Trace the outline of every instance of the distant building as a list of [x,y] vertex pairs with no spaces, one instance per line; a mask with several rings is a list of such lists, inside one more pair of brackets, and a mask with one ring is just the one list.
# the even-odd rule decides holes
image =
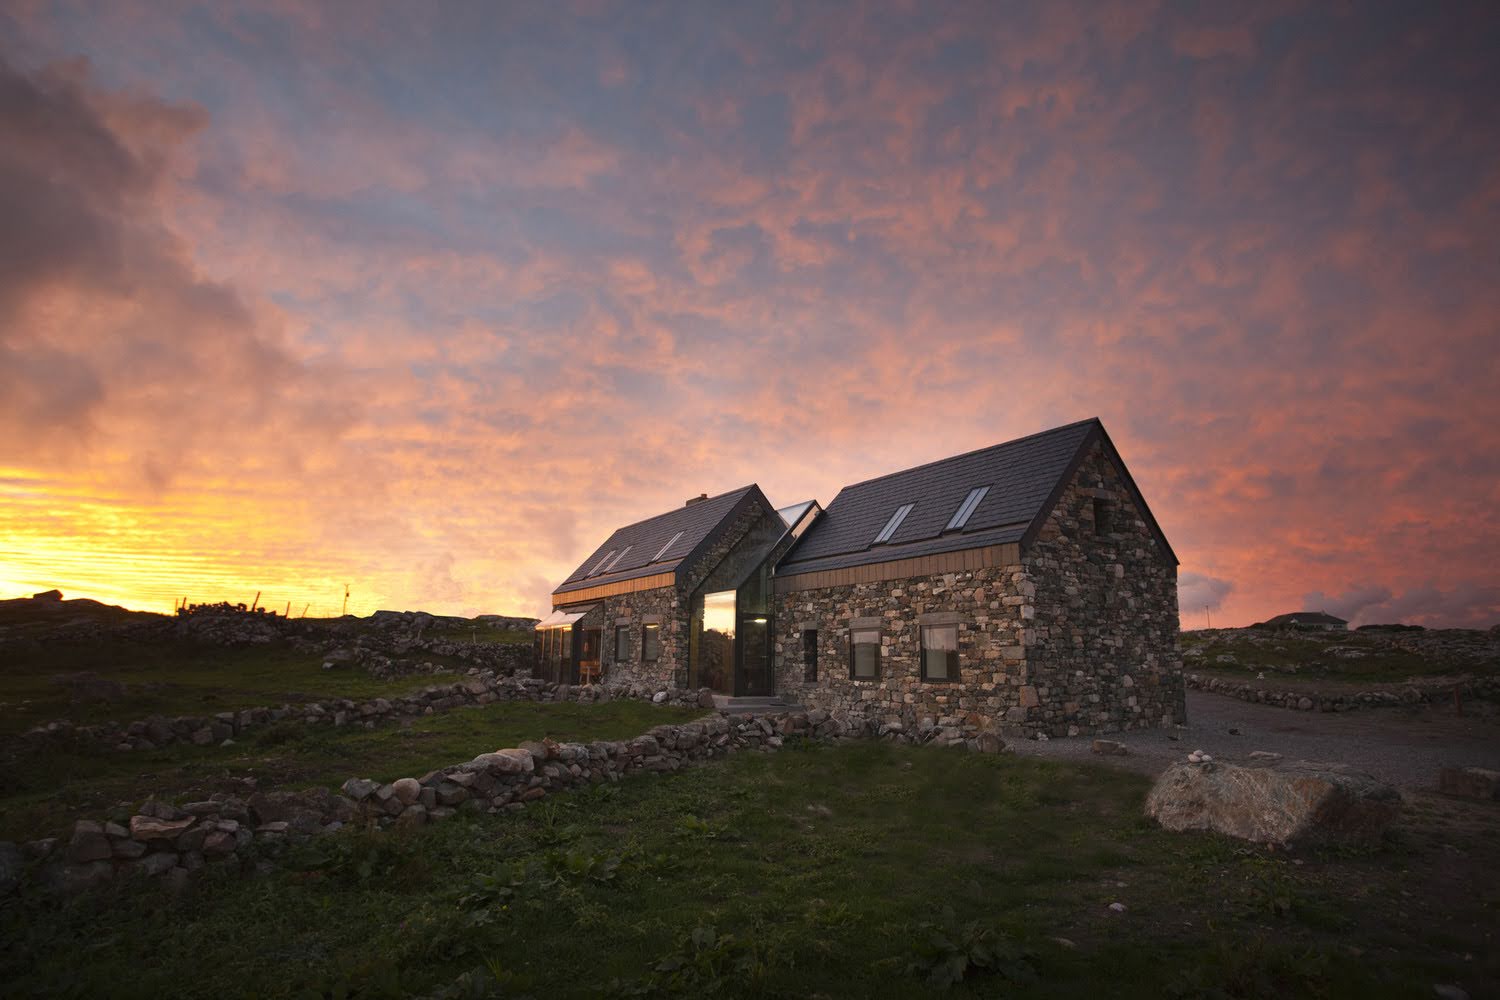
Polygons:
[[1305,611],[1279,615],[1263,623],[1264,627],[1277,628],[1297,628],[1336,631],[1346,631],[1348,626],[1347,621],[1322,611]]
[[917,728],[926,719],[969,732],[993,728],[1061,736],[1173,724],[1185,720],[1182,666],[1178,648],[1177,560],[1101,423],[1096,418],[848,486],[824,510],[811,501],[778,510],[754,484],[716,497],[694,497],[686,505],[616,531],[552,592],[553,614],[538,624],[539,675],[565,683],[640,683],[682,688],[706,687],[729,697],[781,695],[810,707],[850,711]]

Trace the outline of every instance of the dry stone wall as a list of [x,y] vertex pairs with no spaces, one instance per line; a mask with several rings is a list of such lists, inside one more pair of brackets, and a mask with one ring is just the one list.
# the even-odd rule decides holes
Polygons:
[[1460,701],[1471,698],[1486,701],[1500,701],[1500,677],[1484,677],[1454,681],[1450,679],[1405,684],[1397,687],[1362,691],[1321,691],[1314,688],[1283,689],[1269,688],[1254,682],[1233,680],[1191,673],[1184,676],[1187,688],[1211,692],[1244,701],[1303,711],[1340,712],[1371,708],[1409,706],[1435,703],[1452,704],[1456,689]]
[[[548,796],[582,785],[617,781],[636,774],[670,773],[689,765],[745,750],[774,751],[794,739],[834,740],[867,737],[915,743],[917,736],[852,715],[815,710],[774,715],[710,715],[696,722],[655,727],[633,740],[566,743],[544,740],[484,753],[468,761],[386,783],[357,777],[346,781],[338,793],[325,789],[257,794],[244,798],[223,794],[179,806],[152,798],[126,824],[82,820],[75,823],[66,842],[51,837],[22,845],[0,844],[0,860],[10,869],[26,868],[43,888],[78,891],[122,875],[158,876],[180,884],[208,864],[269,865],[286,842],[335,833],[353,824],[363,827],[413,826],[446,819],[462,811],[494,814],[515,811]],[[939,738],[934,731],[923,741],[954,743],[981,752],[999,753],[1005,745],[995,738],[966,741]],[[23,880],[6,876],[10,890]],[[653,701],[665,701],[663,691]]]
[[525,677],[498,676],[485,670],[456,683],[430,686],[403,696],[365,700],[331,699],[297,705],[252,708],[206,716],[154,717],[126,724],[77,725],[61,719],[25,732],[23,741],[58,741],[116,751],[148,750],[176,744],[213,745],[237,738],[254,729],[286,721],[315,726],[375,726],[464,707],[489,704],[498,701],[574,701],[588,703],[622,697],[643,698],[659,704],[700,705],[706,696],[711,707],[711,694],[642,684],[561,685]]

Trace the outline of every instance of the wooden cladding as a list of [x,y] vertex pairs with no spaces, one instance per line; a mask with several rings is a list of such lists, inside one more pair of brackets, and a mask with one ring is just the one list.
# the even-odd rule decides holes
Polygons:
[[918,577],[1018,564],[1020,560],[1020,546],[1014,542],[977,548],[870,564],[847,568],[779,576],[774,578],[774,590],[779,594],[812,589],[819,589]]
[[667,572],[561,593],[552,594],[552,604],[554,608],[586,602],[628,593],[675,585],[675,572]]

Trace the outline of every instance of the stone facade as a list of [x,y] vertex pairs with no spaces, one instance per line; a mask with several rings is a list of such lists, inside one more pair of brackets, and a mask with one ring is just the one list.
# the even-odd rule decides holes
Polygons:
[[[679,572],[677,585],[653,588],[582,602],[602,606],[601,672],[604,683],[687,688],[689,684],[690,613],[693,594],[706,585],[711,589],[719,586],[721,577],[737,555],[770,531],[774,540],[784,528],[774,509],[751,497],[708,548]],[[643,628],[648,622],[660,625],[661,654],[654,662],[642,659]],[[619,661],[615,654],[615,628],[621,626],[627,629],[627,656]]]
[[[997,729],[1015,734],[1059,736],[1109,732],[1184,721],[1186,709],[1177,631],[1176,562],[1150,529],[1120,471],[1097,443],[1083,459],[1030,546],[997,546],[1012,555],[993,564],[956,572],[778,593],[774,611],[777,692],[810,707],[856,712],[904,727],[946,728],[965,735]],[[929,682],[920,676],[921,625],[953,623],[958,626],[959,680]],[[859,681],[850,677],[850,629],[878,625],[881,639],[879,678]],[[806,677],[803,631],[817,630],[817,677]]]

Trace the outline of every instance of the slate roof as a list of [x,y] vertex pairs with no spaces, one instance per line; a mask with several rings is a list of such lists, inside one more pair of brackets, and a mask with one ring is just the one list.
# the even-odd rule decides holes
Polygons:
[[[558,594],[668,572],[673,572],[703,545],[710,543],[720,525],[750,496],[757,496],[766,507],[771,508],[756,484],[751,484],[732,491],[692,503],[618,529],[552,592]],[[680,532],[681,536],[665,550],[661,549]]]
[[[844,487],[776,568],[779,575],[831,570],[1012,542],[1029,543],[1093,440],[1100,439],[1123,472],[1124,467],[1097,418],[1093,418]],[[988,490],[962,529],[945,533],[944,528],[973,488],[988,486]],[[873,541],[900,505],[914,505],[886,544]],[[1152,530],[1166,543],[1128,473],[1122,473]]]
[[1306,611],[1279,615],[1263,623],[1268,626],[1293,625],[1347,625],[1348,621],[1321,611]]

